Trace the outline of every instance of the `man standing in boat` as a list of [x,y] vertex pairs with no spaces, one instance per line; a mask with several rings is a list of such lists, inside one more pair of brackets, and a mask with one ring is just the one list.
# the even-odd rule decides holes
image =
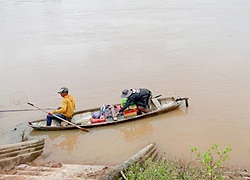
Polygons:
[[139,89],[126,89],[122,91],[121,97],[123,98],[127,98],[127,100],[123,107],[120,109],[118,114],[116,115],[120,114],[128,107],[133,103],[137,106],[138,110],[139,110],[145,113],[149,112],[150,108],[149,104],[152,97],[152,93],[151,91],[147,89],[142,89],[143,88]]
[[72,116],[74,112],[75,106],[75,102],[74,97],[68,94],[69,90],[67,87],[62,87],[58,92],[63,98],[61,107],[59,109],[52,111],[54,112],[49,112],[47,116],[47,126],[51,126],[52,120],[54,119],[58,121],[61,125],[61,120],[57,118],[54,116],[52,115],[55,115],[68,121],[70,121]]

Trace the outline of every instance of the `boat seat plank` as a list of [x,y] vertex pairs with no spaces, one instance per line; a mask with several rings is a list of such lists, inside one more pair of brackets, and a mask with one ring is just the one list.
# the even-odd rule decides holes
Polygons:
[[152,98],[151,100],[152,102],[157,108],[158,110],[161,106],[161,105],[157,98]]

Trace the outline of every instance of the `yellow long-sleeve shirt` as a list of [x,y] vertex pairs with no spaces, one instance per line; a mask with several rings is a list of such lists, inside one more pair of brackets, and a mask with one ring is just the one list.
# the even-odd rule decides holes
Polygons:
[[73,115],[75,107],[75,101],[73,97],[74,96],[72,96],[68,94],[69,95],[64,96],[63,99],[62,104],[60,109],[56,110],[53,111],[54,114],[61,114],[67,117],[68,118],[69,118]]

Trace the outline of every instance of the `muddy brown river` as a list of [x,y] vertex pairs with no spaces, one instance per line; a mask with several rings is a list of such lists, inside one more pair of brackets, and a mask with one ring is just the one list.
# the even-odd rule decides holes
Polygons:
[[39,111],[0,112],[0,145],[21,141],[22,132],[30,139],[46,138],[46,142],[43,156],[49,161],[58,161],[64,163],[99,164],[115,165],[123,162],[149,143],[154,142],[159,152],[170,156],[179,157],[190,160],[190,149],[197,146],[200,151],[204,151],[213,144],[219,144],[219,149],[224,150],[230,143],[232,150],[227,165],[238,167],[250,168],[250,113],[249,109],[250,105],[250,50],[250,2],[243,0],[203,0],[181,0],[105,1],[52,0],[48,1],[0,0],[0,85],[0,110],[15,109],[32,109],[26,104],[13,104],[9,99],[16,91],[23,91],[27,96],[27,100],[42,108],[57,108],[61,103],[61,98],[56,91],[63,86],[68,87],[76,100],[76,110],[80,110],[120,102],[120,92],[126,88],[148,88],[156,95],[168,96],[177,95],[190,98],[188,108],[183,105],[179,108],[171,112],[142,120],[106,127],[91,128],[90,133],[74,130],[53,132],[39,131],[34,131],[26,125],[28,121],[44,118],[46,113]]

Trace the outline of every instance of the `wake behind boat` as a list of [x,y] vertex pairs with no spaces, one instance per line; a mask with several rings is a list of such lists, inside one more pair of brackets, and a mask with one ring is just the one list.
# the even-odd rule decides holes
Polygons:
[[[96,117],[95,115],[99,113],[103,110],[103,107],[94,108],[75,112],[71,120],[71,122],[83,128],[90,128],[100,126],[108,125],[112,125],[124,122],[131,121],[148,117],[168,112],[175,109],[183,103],[184,99],[187,107],[188,107],[188,98],[181,98],[177,96],[171,96],[173,97],[159,98],[152,98],[150,106],[150,111],[146,113],[139,112],[137,108],[127,109],[122,116],[114,117],[114,112],[117,112],[121,104],[116,104],[108,107],[112,107],[111,112],[113,111],[112,115],[108,117],[103,115],[104,116]],[[46,119],[40,119],[42,120],[37,120],[29,122],[28,125],[36,130],[45,130],[49,131],[62,130],[75,129],[78,127],[70,125],[66,123],[60,125],[54,120],[50,126],[46,126]]]

